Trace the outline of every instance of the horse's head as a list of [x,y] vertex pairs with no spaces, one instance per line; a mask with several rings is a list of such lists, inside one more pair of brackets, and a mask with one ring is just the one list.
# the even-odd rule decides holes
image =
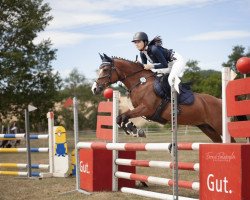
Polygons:
[[144,80],[146,75],[146,77],[151,77],[153,73],[153,72],[149,70],[145,70],[142,64],[137,62],[131,61],[121,58],[116,58],[118,57],[111,58],[106,55],[106,54],[100,55],[100,56],[102,60],[102,63],[99,68],[99,75],[97,79],[94,83],[92,87],[92,92],[95,94],[99,94],[107,87],[112,84],[118,82],[116,81],[121,81],[126,87],[129,90],[139,84],[140,84],[142,79]]
[[118,75],[115,68],[113,59],[109,57],[105,54],[101,55],[100,53],[101,60],[102,58],[102,63],[99,68],[99,74],[97,79],[94,83],[92,87],[92,92],[95,94],[100,94],[105,88],[114,83],[118,81]]

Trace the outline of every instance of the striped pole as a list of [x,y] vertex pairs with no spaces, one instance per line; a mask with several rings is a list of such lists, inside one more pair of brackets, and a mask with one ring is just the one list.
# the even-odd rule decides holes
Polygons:
[[47,134],[43,135],[30,135],[30,139],[49,139],[49,135]]
[[[126,193],[133,194],[146,197],[159,199],[166,200],[173,200],[173,195],[171,195],[160,193],[148,191],[138,189],[123,187],[121,188],[121,192]],[[199,200],[197,199],[191,198],[179,196],[179,200]]]
[[[153,167],[160,168],[171,169],[173,168],[173,164],[172,162],[160,161],[152,161],[142,160],[124,159],[116,159],[115,162],[118,165],[130,166],[145,167]],[[178,169],[182,170],[199,171],[199,163],[198,163],[179,162],[178,163]]]
[[[61,164],[55,160],[54,159],[54,146],[53,141],[54,133],[53,135],[54,116],[53,112],[49,112],[47,113],[48,123],[48,134],[39,134],[41,135],[35,134],[31,135],[27,134],[29,125],[28,122],[29,122],[28,117],[28,110],[26,109],[25,115],[26,119],[25,121],[26,133],[17,134],[0,134],[0,140],[12,140],[25,138],[26,140],[26,148],[0,148],[0,153],[20,153],[24,152],[27,153],[27,160],[27,164],[17,163],[0,163],[0,167],[21,168],[26,168],[28,172],[15,172],[1,171],[0,175],[1,174],[12,175],[29,176],[27,177],[33,176],[50,177],[54,175],[54,174],[58,174],[60,173],[55,173],[55,165],[58,166]],[[45,152],[45,153],[49,152],[49,165],[39,164],[31,164],[31,160],[28,157],[30,156],[28,156],[31,152],[35,153],[40,152]],[[46,147],[42,148],[30,148],[30,151],[28,151],[30,145],[28,144],[30,139],[49,139],[49,148]],[[38,169],[49,169],[49,173],[47,173],[31,172],[31,168]],[[65,177],[65,171],[64,173],[63,177],[64,175]],[[29,138],[28,142],[27,138]]]
[[[0,163],[0,167],[11,168],[18,168],[22,169],[27,168],[27,164],[19,163]],[[47,164],[33,164],[32,163],[31,168],[36,169],[49,169],[49,165]]]
[[[124,172],[122,172],[119,171],[115,173],[115,175],[117,178],[121,178],[131,180],[146,182],[153,184],[161,185],[166,186],[172,186],[174,185],[174,181],[172,179],[162,178],[152,176],[148,176],[144,175],[130,173]],[[194,182],[179,180],[177,185],[182,188],[190,189],[194,190],[199,191],[200,183],[198,182]]]
[[[0,153],[10,153],[23,152],[27,152],[27,148],[0,148]],[[30,148],[30,151],[34,153],[39,152],[49,152],[49,148]]]
[[10,138],[15,138],[20,139],[25,138],[25,134],[0,134],[0,141],[1,139]]
[[[78,149],[82,148],[87,149],[95,149],[112,150],[131,151],[169,151],[169,149],[168,148],[171,143],[114,143],[96,142],[80,142],[76,145]],[[178,150],[199,150],[199,145],[202,144],[207,144],[205,143],[178,143]]]
[[[16,139],[14,138],[19,139],[23,139],[25,138],[25,134],[0,134],[0,140],[7,139]],[[41,135],[42,134],[38,135],[30,135],[30,139],[48,139],[49,137],[49,135],[47,134]]]
[[[28,176],[28,172],[24,172],[10,171],[0,171],[0,175],[4,175],[19,176]],[[31,172],[31,176],[40,177],[42,177],[42,173],[36,172]]]

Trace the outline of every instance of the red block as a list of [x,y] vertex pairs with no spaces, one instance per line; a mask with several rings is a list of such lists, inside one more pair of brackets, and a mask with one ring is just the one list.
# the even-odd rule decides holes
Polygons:
[[239,79],[232,81],[229,82],[226,89],[226,95],[227,107],[227,111],[228,117],[230,117],[240,115],[249,115],[250,113],[250,108],[249,103],[250,105],[250,100],[240,100],[242,101],[237,100],[237,96],[243,95],[250,94],[250,78],[247,78],[243,79]]
[[[98,191],[112,191],[112,151],[108,150],[100,150],[84,149],[80,149],[79,153],[80,171],[80,188],[87,191],[91,192]],[[135,181],[128,180],[122,179],[118,179],[118,188],[125,187],[135,187]],[[125,152],[121,150],[118,155],[119,158],[136,159],[136,152],[130,151]],[[118,170],[131,173],[135,173],[135,167],[131,166],[118,166]]]
[[200,200],[219,200],[221,199],[226,200],[250,200],[250,172],[249,174],[250,166],[250,144],[209,144],[207,145],[200,145]]
[[[232,81],[229,82],[226,89],[227,112],[228,117],[231,117],[243,115],[250,115],[250,100],[246,99],[247,100],[240,100],[239,96],[244,95],[250,94],[250,78],[247,78],[243,79],[239,79]],[[237,138],[250,137],[250,122],[248,119],[247,121],[243,121],[229,122],[228,125],[228,130],[230,135]]]
[[250,121],[237,121],[233,122],[228,122],[228,130],[231,136],[235,138],[243,138],[250,137]]
[[105,102],[100,102],[98,108],[97,124],[96,131],[96,137],[107,141],[112,141],[113,136],[112,135],[113,116],[112,111],[113,106],[113,102],[109,101]]

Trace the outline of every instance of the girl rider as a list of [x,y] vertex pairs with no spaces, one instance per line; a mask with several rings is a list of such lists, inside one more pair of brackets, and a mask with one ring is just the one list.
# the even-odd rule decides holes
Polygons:
[[[171,49],[166,49],[162,47],[162,41],[160,37],[159,36],[154,38],[153,40],[149,42],[147,34],[143,32],[137,32],[134,36],[132,42],[134,42],[136,47],[140,52],[140,54],[141,60],[143,65],[146,70],[151,70],[155,72],[164,74],[168,75],[168,81],[170,86],[174,85],[174,81],[178,81],[178,77],[182,76],[185,69],[185,63],[181,55]],[[149,61],[149,63],[146,62]]]

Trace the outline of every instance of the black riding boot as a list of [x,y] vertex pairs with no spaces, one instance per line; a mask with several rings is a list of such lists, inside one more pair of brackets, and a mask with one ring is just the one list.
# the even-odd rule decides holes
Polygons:
[[163,81],[161,81],[162,87],[166,95],[166,98],[164,99],[171,99],[171,90],[170,86],[168,82],[168,78],[169,74],[164,74],[161,80]]

